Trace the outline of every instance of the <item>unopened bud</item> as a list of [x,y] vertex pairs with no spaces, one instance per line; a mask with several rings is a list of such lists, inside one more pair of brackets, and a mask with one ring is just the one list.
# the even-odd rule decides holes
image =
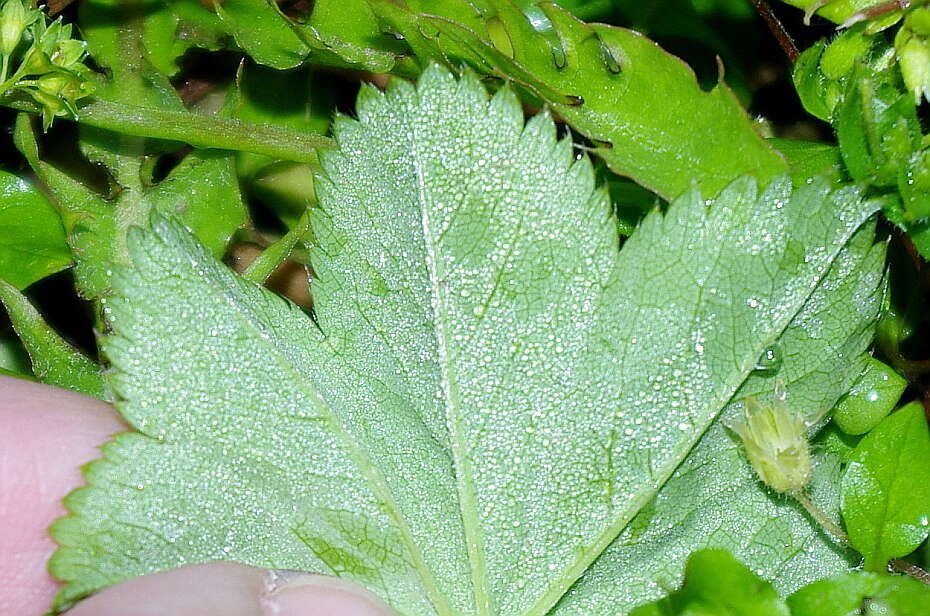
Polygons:
[[911,12],[895,38],[895,48],[899,61],[900,70],[907,89],[915,98],[916,103],[920,104],[921,99],[927,97],[930,101],[930,10],[923,8]]
[[867,57],[874,44],[876,39],[863,33],[861,29],[844,31],[829,44],[824,51],[820,61],[820,68],[826,78],[833,80],[841,79],[850,74],[856,64]]
[[27,51],[18,71],[22,76],[41,75],[53,70],[53,66],[47,54],[43,51],[39,45],[34,45]]
[[59,42],[56,49],[51,56],[51,62],[55,65],[67,69],[71,69],[80,62],[85,52],[86,46],[86,42],[74,39],[64,39]]
[[65,116],[69,114],[69,109],[63,100],[55,96],[46,93],[40,90],[31,88],[26,91],[38,104],[42,106],[43,130],[48,130],[56,116]]
[[26,29],[36,18],[36,12],[27,9],[21,0],[4,0],[0,12],[0,53],[6,56],[10,56],[19,44]]
[[35,82],[35,86],[41,91],[50,96],[57,97],[61,97],[63,92],[68,89],[73,89],[75,81],[79,81],[76,77],[68,73],[60,72],[52,72],[41,76]]
[[745,422],[737,422],[729,426],[741,438],[747,457],[759,479],[777,493],[800,494],[812,479],[812,462],[807,435],[807,424],[803,419],[789,411],[783,399],[776,398],[771,405],[764,405],[752,396],[745,398]]

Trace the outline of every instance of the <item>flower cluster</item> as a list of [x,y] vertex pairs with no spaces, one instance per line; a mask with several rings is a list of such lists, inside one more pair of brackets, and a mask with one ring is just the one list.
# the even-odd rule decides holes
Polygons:
[[83,62],[86,54],[86,42],[72,38],[72,27],[58,19],[49,24],[42,12],[29,6],[22,0],[0,0],[0,56],[2,60],[0,67],[0,96],[7,96],[16,92],[25,93],[42,107],[43,126],[47,129],[55,117],[77,117],[77,101],[92,94],[91,71]]

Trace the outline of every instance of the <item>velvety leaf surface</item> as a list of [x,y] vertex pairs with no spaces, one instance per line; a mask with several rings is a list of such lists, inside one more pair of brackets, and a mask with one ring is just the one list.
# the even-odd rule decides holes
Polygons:
[[842,482],[843,516],[851,544],[864,556],[866,570],[883,571],[890,559],[906,555],[918,547],[927,536],[930,529],[930,487],[920,471],[926,468],[930,457],[930,438],[922,404],[916,401],[900,409],[886,418],[863,438],[854,452]]
[[[657,598],[676,585],[689,552],[703,548],[724,548],[773,583],[780,592],[791,592],[813,580],[843,570],[856,563],[855,556],[838,549],[791,499],[773,496],[752,472],[737,439],[717,421],[652,501],[644,508],[563,599],[554,613],[575,615],[609,613],[613,609],[627,610],[648,598]],[[774,362],[760,362],[723,413],[725,418],[741,417],[744,396],[770,397],[778,381],[784,386],[789,408],[812,421],[823,414],[850,387],[864,367],[880,301],[884,247],[872,244],[873,230],[866,226],[854,236],[817,288],[771,350]],[[839,509],[840,456],[828,447],[815,447],[815,473],[811,495],[824,510],[837,517]]]
[[58,606],[120,578],[189,562],[222,558],[260,565],[330,572],[354,579],[384,597],[400,614],[546,614],[674,472],[758,364],[810,301],[874,206],[852,189],[833,190],[823,181],[795,190],[782,178],[760,193],[750,179],[736,182],[711,203],[692,193],[646,218],[621,249],[604,191],[595,188],[591,165],[555,136],[555,126],[546,114],[525,122],[517,99],[507,87],[490,99],[472,74],[459,80],[433,66],[415,87],[400,81],[385,94],[369,87],[360,94],[357,120],[339,118],[334,131],[342,149],[324,156],[318,208],[312,215],[315,321],[218,265],[176,226],[161,221],[129,242],[133,268],[121,268],[107,311],[114,334],[105,343],[122,412],[137,432],[119,436],[88,470],[89,486],[67,499],[73,515],[58,522],[53,533],[63,546],[52,563],[55,574],[68,581]]

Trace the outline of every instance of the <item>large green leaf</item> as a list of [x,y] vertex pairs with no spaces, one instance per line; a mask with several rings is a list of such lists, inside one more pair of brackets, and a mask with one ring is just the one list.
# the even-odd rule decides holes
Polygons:
[[53,532],[62,545],[51,567],[66,582],[57,605],[129,576],[196,561],[220,559],[338,574],[367,585],[402,614],[546,614],[633,518],[647,506],[791,322],[805,309],[855,232],[875,209],[853,189],[832,190],[823,181],[793,191],[787,178],[758,193],[752,180],[736,182],[711,203],[692,193],[646,218],[621,249],[604,191],[595,188],[590,163],[577,157],[546,114],[524,123],[519,103],[507,87],[490,100],[472,74],[459,80],[434,67],[414,87],[401,81],[385,95],[369,87],[360,96],[357,121],[341,117],[334,126],[341,150],[324,157],[314,228],[314,320],[221,267],[177,226],[161,221],[130,239],[131,268],[120,268],[106,312],[114,334],[105,343],[122,414],[138,432],[118,436],[86,473],[90,485],[67,498],[72,515],[58,522]]
[[419,2],[409,1],[410,10],[387,0],[369,0],[388,27],[404,36],[421,61],[468,62],[484,73],[503,76],[525,86],[553,108],[566,122],[596,144],[598,153],[617,174],[628,176],[666,198],[674,198],[695,185],[706,195],[715,194],[739,175],[752,174],[764,182],[788,169],[783,159],[765,143],[730,90],[722,82],[708,92],[702,91],[689,67],[637,32],[601,24],[585,24],[551,2],[539,5],[552,26],[555,37],[536,31],[521,11],[509,0],[487,0],[488,11],[468,18],[466,9],[451,1],[416,12]]

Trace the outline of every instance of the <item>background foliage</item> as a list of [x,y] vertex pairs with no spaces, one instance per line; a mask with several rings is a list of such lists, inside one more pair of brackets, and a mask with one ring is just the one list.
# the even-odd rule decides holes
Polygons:
[[[267,285],[309,311],[308,267],[323,238],[305,212],[322,201],[311,178],[322,169],[318,151],[333,146],[333,117],[352,113],[361,83],[417,78],[432,64],[473,71],[493,93],[508,82],[526,111],[550,110],[562,135],[591,157],[595,175],[606,187],[620,243],[648,242],[655,254],[642,261],[644,269],[672,259],[675,249],[641,230],[644,217],[696,189],[708,201],[744,174],[763,185],[786,173],[796,187],[857,186],[867,203],[883,212],[874,225],[881,250],[861,232],[837,260],[861,278],[824,283],[807,309],[828,333],[813,350],[788,326],[779,347],[768,348],[724,415],[738,413],[742,396],[771,392],[782,378],[801,412],[822,415],[838,399],[831,420],[816,423],[815,454],[831,488],[813,496],[845,526],[839,530],[870,572],[838,575],[781,598],[787,585],[773,569],[771,586],[724,552],[695,552],[680,590],[636,613],[677,614],[721,599],[700,569],[716,567],[758,591],[726,603],[735,613],[826,613],[822,596],[841,596],[855,607],[870,598],[906,615],[922,592],[908,579],[887,576],[888,563],[899,572],[930,564],[926,541],[928,520],[926,410],[930,403],[930,143],[927,133],[927,98],[930,94],[930,6],[843,0],[793,0],[764,9],[750,0],[566,0],[557,4],[506,0],[299,0],[149,1],[81,0],[38,8],[8,0],[0,7],[0,119],[6,128],[0,140],[0,300],[8,310],[0,325],[0,372],[113,399],[106,373],[113,358],[99,350],[96,334],[110,330],[108,301],[117,293],[112,272],[131,265],[130,229],[163,215],[184,224],[215,258],[223,259],[247,280]],[[680,538],[708,535],[699,510],[679,506],[710,495],[736,509],[748,485],[758,498],[737,515],[756,520],[775,503],[750,475],[738,475],[745,456],[722,425],[714,425],[658,494],[572,591],[572,601],[597,611],[611,582],[634,603],[629,588],[676,586],[687,555],[696,545]],[[710,538],[701,546],[734,548],[740,541]],[[637,575],[599,574],[598,565],[617,566]],[[774,37],[756,9],[785,28]],[[830,562],[857,563],[841,546]],[[690,467],[706,470],[703,482],[691,479]],[[805,365],[805,352],[821,363]]]

